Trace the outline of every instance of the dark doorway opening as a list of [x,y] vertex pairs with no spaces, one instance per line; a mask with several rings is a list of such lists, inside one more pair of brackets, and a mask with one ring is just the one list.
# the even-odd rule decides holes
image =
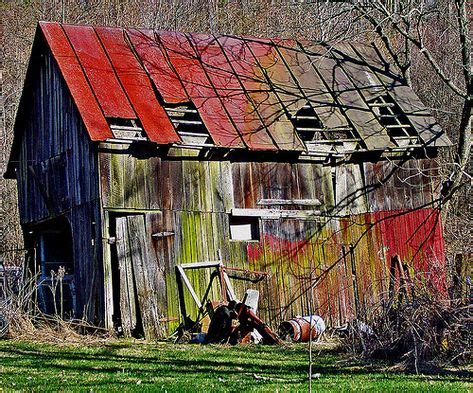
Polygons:
[[34,239],[36,253],[34,271],[38,276],[38,294],[37,298],[39,308],[45,313],[49,315],[55,315],[65,319],[69,319],[74,318],[76,303],[74,276],[73,241],[70,225],[65,217],[59,217],[36,226],[29,231],[30,236]]

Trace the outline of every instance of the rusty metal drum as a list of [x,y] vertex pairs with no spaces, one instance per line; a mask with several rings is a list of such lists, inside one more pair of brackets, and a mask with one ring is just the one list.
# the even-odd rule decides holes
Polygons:
[[313,315],[311,316],[297,316],[290,320],[282,322],[279,328],[279,334],[283,339],[290,340],[294,342],[308,342],[311,334],[313,339],[315,339],[321,335],[325,330],[325,323],[321,316]]

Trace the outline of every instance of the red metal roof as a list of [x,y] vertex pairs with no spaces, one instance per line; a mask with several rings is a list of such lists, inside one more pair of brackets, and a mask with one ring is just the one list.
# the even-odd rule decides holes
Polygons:
[[205,125],[216,144],[220,146],[229,147],[243,147],[240,137],[233,124],[228,114],[223,107],[222,101],[208,77],[195,51],[188,40],[185,34],[174,32],[157,32],[156,37],[176,73],[183,84],[189,98],[197,109]]
[[413,126],[425,143],[434,139],[442,142],[441,132],[434,120],[411,89],[404,85],[399,77],[386,67],[386,62],[373,47],[362,48],[346,45],[332,47],[304,42],[155,31],[151,30],[62,25],[58,23],[40,22],[39,27],[57,62],[92,140],[103,141],[113,137],[107,118],[137,119],[150,140],[160,144],[182,143],[178,133],[165,108],[170,105],[187,104],[196,109],[215,145],[228,148],[247,148],[253,150],[305,150],[305,145],[297,135],[290,117],[309,102],[326,128],[351,127],[367,149],[383,149],[390,146],[391,142],[384,127],[366,102],[378,92],[372,84],[373,79],[405,111]]
[[103,140],[114,137],[107,123],[99,106],[93,91],[84,74],[76,55],[61,26],[56,23],[52,23],[40,22],[40,27],[50,47],[51,51],[57,62],[60,70],[70,90],[72,96],[81,114],[86,127],[92,140]]
[[105,116],[119,118],[136,119],[136,115],[125,93],[118,80],[115,72],[93,28],[89,26],[77,26],[65,25],[64,30],[72,45],[80,63],[103,111]]
[[133,106],[149,139],[155,142],[165,144],[179,141],[180,139],[175,131],[173,126],[164,109],[158,101],[153,89],[149,76],[146,72],[134,50],[127,39],[125,31],[117,28],[108,28],[102,27],[95,29],[115,69],[123,87]]

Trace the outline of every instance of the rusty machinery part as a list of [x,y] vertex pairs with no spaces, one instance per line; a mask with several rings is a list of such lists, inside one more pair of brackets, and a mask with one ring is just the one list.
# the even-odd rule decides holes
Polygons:
[[265,344],[281,344],[281,341],[277,335],[265,324],[263,320],[258,317],[248,306],[243,303],[237,304],[237,310],[239,310],[239,320],[241,325],[246,326],[252,330],[247,331],[250,333],[254,328],[262,337],[262,342]]
[[[205,261],[190,263],[186,263],[176,266],[176,278],[181,308],[181,314],[184,324],[184,328],[188,330],[193,330],[195,322],[191,321],[188,316],[184,299],[184,287],[188,291],[197,307],[198,311],[196,322],[201,321],[207,314],[212,319],[214,306],[209,301],[209,296],[212,286],[213,280],[218,279],[220,286],[220,302],[224,303],[237,300],[230,277],[234,279],[253,282],[254,283],[258,282],[268,276],[268,272],[255,271],[224,266],[219,252],[219,260],[215,261]],[[195,269],[211,269],[210,280],[202,298],[199,297],[185,271]]]
[[268,276],[268,272],[257,271],[245,269],[223,266],[223,270],[227,273],[228,277],[239,280],[248,281],[253,283],[257,283],[263,280]]
[[[315,339],[321,335],[325,330],[325,321],[319,316],[313,315],[303,317],[299,316],[287,321],[282,322],[279,328],[279,334],[283,339],[295,342],[308,342],[310,338]],[[311,333],[313,337],[309,337]]]
[[2,338],[7,334],[9,325],[8,319],[4,315],[0,313],[0,338]]
[[244,303],[229,302],[229,304],[220,306],[216,309],[210,324],[208,333],[205,342],[208,343],[229,343],[233,345],[240,343],[245,343],[250,341],[250,335],[255,329],[262,337],[263,344],[280,344],[281,342],[277,335]]
[[236,309],[236,301],[231,301],[227,304],[223,304],[215,308],[211,319],[206,337],[204,343],[227,343],[236,344],[237,341],[234,332],[238,324],[238,315]]

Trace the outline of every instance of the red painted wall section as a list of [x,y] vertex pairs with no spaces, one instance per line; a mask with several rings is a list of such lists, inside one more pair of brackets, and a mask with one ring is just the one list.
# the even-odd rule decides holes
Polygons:
[[371,213],[371,218],[374,222],[378,222],[377,229],[381,234],[385,248],[386,261],[390,261],[395,254],[399,255],[402,261],[411,268],[417,279],[424,280],[433,288],[446,295],[446,284],[444,242],[441,220],[441,213],[436,209],[420,209],[412,211],[388,211]]
[[[446,295],[446,279],[444,245],[440,212],[435,209],[421,209],[412,211],[385,211],[362,214],[318,225],[297,222],[274,225],[268,220],[262,222],[260,243],[247,243],[247,254],[250,268],[270,271],[275,284],[287,299],[280,299],[281,304],[288,305],[286,317],[291,317],[290,306],[294,299],[303,298],[307,299],[307,293],[299,293],[305,287],[310,289],[310,282],[318,281],[313,290],[315,310],[332,324],[344,323],[358,313],[367,311],[374,304],[388,295],[391,259],[396,254],[408,267],[409,274],[415,283],[440,296]],[[355,277],[358,300],[355,301],[353,277]],[[294,225],[288,230],[284,231],[284,225]]]

